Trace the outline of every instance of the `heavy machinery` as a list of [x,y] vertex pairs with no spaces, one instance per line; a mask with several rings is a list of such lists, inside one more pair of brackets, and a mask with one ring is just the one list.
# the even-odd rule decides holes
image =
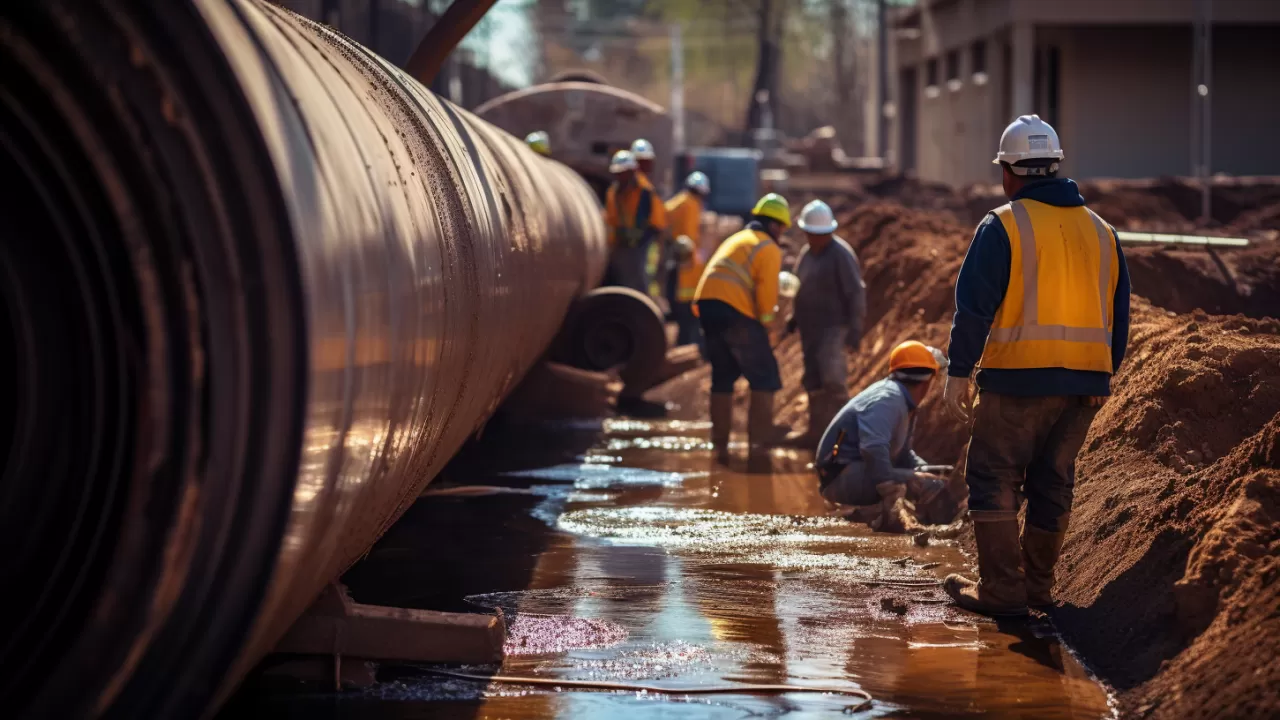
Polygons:
[[[572,169],[534,154],[517,139],[434,96],[406,73],[323,26],[261,0],[32,0],[5,4],[0,17],[0,193],[3,340],[10,366],[0,437],[8,449],[0,492],[1,580],[8,601],[0,625],[0,705],[9,717],[197,717],[210,712],[330,583],[382,534],[553,342],[588,365],[624,365],[644,352],[619,316],[589,302],[605,263],[605,235],[595,194]],[[606,338],[562,324],[571,311],[607,329]],[[428,49],[438,55],[461,35],[456,27]],[[473,18],[487,3],[464,3]]]

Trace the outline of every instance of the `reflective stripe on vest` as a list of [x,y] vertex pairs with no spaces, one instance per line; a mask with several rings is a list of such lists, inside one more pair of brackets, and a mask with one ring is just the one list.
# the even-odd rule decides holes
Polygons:
[[727,257],[722,258],[714,263],[712,267],[712,277],[716,277],[734,282],[740,285],[754,301],[755,282],[749,270],[757,253],[773,240],[761,240],[748,254],[744,266]]
[[[1006,301],[1017,302],[1015,288],[1021,287],[1021,308],[1001,306],[996,316],[981,363],[983,367],[1007,369],[1049,367],[1111,372],[1111,313],[1115,287],[1113,280],[1115,244],[1104,222],[1088,208],[1036,207],[1044,223],[1058,220],[1056,230],[1062,234],[1062,246],[1042,247],[1037,239],[1034,220],[1024,199],[1006,206],[1010,212],[1002,218],[1005,207],[996,212],[1003,225],[1011,214],[1017,237],[1017,251],[1020,267],[1010,269],[1019,274],[1016,278],[1011,275]],[[1082,304],[1066,308],[1051,306],[1041,313],[1041,257],[1060,258],[1060,252],[1072,252],[1070,237],[1087,242],[1087,238],[1077,234],[1080,218],[1074,212],[1087,212],[1091,234],[1096,238],[1098,262],[1097,295],[1079,301],[1096,308],[1096,320],[1080,326]],[[1077,324],[1039,323],[1043,315],[1060,318],[1075,316]],[[1046,268],[1051,273],[1072,273],[1072,262]],[[1076,286],[1084,279],[1075,275]],[[1004,324],[1012,315],[1013,325]],[[1059,276],[1070,282],[1073,276]]]

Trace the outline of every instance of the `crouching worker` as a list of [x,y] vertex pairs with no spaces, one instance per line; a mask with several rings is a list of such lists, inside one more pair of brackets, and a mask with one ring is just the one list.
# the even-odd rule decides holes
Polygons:
[[946,486],[940,477],[921,471],[927,464],[911,447],[918,405],[925,398],[946,361],[941,352],[916,341],[907,341],[895,347],[890,356],[890,375],[859,393],[838,412],[819,442],[815,465],[819,476],[821,493],[829,502],[846,505],[863,506],[884,502],[887,506],[904,495],[919,505],[931,501]]

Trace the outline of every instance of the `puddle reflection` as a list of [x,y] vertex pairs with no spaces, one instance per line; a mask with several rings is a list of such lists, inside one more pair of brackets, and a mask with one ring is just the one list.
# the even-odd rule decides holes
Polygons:
[[[992,717],[1097,718],[1111,715],[1107,694],[1054,638],[1029,625],[996,625],[948,606],[938,580],[966,563],[958,550],[944,543],[917,548],[907,536],[879,535],[829,516],[801,457],[779,455],[772,475],[745,475],[714,464],[704,443],[705,427],[675,422],[606,421],[602,438],[578,461],[467,478],[479,484],[531,487],[534,493],[424,498],[345,579],[358,601],[448,610],[500,608],[510,616],[512,650],[500,668],[481,668],[488,673],[647,683],[676,688],[732,682],[816,684],[863,688],[877,700],[862,717]],[[683,696],[563,690],[481,683],[428,676],[410,669],[389,669],[375,689],[357,693],[256,701],[270,704],[278,717],[638,718],[828,717],[850,707],[850,697],[830,694]]]

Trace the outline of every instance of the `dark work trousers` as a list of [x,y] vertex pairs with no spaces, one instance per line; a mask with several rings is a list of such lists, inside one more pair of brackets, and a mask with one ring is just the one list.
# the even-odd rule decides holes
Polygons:
[[1085,396],[1047,396],[1029,397],[1005,395],[981,391],[975,404],[972,434],[967,457],[966,481],[969,489],[969,510],[1006,512],[1015,517],[1022,496],[1027,502],[1026,521],[1037,528],[1050,532],[1063,532],[1073,501],[1076,458],[1098,409],[1096,399]]
[[[839,504],[861,506],[878,503],[881,499],[877,488],[877,482],[868,475],[865,463],[859,460],[849,464],[833,479],[819,490],[821,494],[828,501]],[[908,468],[892,468],[889,478],[881,479],[881,482],[891,482],[904,485],[915,476],[916,470]]]
[[848,328],[843,326],[832,326],[812,328],[801,324],[799,329],[803,358],[803,371],[802,384],[804,389],[809,392],[827,389],[837,389],[843,394],[845,390],[847,375],[846,342],[848,335]]
[[650,240],[631,247],[619,245],[612,250],[607,267],[606,284],[626,287],[648,296],[650,278],[646,266]]
[[676,342],[677,346],[693,344],[698,346],[701,353],[705,356],[705,352],[700,321],[693,313],[692,302],[675,302],[672,307],[672,316],[677,325],[678,331]]
[[753,391],[777,392],[782,386],[778,365],[772,351],[766,329],[760,322],[743,314],[725,302],[714,300],[700,300],[697,306],[703,332],[707,358],[711,365],[711,393],[732,393],[737,379],[745,376]]

